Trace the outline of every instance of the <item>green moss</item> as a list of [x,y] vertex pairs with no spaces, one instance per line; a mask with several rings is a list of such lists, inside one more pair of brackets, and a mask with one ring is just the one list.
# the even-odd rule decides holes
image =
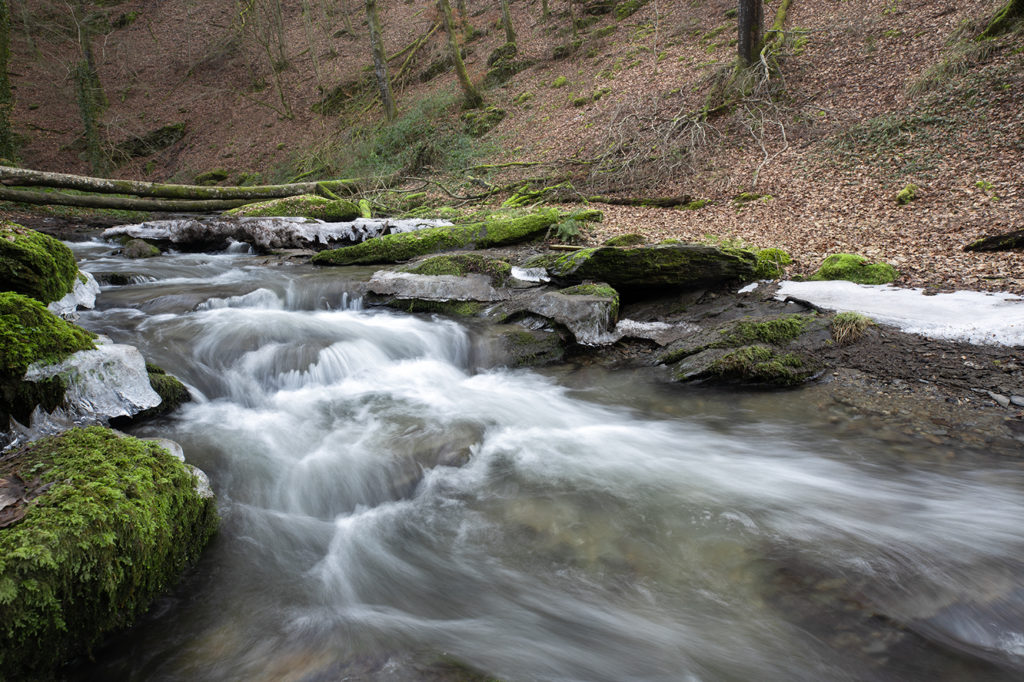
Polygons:
[[727,339],[730,345],[739,345],[748,343],[759,342],[777,345],[783,345],[795,339],[803,333],[809,321],[807,316],[799,314],[786,316],[762,321],[745,320],[740,322],[727,332]]
[[682,210],[698,210],[712,203],[710,199],[696,199],[685,204],[679,207]]
[[18,476],[36,495],[20,522],[0,531],[0,622],[5,646],[0,647],[0,665],[7,679],[35,679],[51,677],[55,668],[70,657],[87,651],[108,633],[130,625],[158,595],[176,582],[184,569],[196,559],[215,530],[217,519],[213,501],[201,498],[194,489],[196,479],[183,463],[155,443],[119,436],[106,428],[76,429],[31,443],[2,465],[6,477]]
[[414,274],[438,276],[443,275],[464,276],[472,273],[483,274],[490,277],[493,286],[498,287],[505,286],[511,277],[511,265],[506,261],[488,258],[477,254],[452,254],[432,257],[418,263],[405,270]]
[[627,18],[646,5],[649,0],[625,0],[617,4],[614,9],[614,13],[617,19],[621,20]]
[[711,374],[724,379],[755,383],[764,383],[783,386],[796,385],[806,380],[810,374],[804,366],[803,360],[797,355],[793,353],[782,354],[766,346],[754,345],[740,348],[723,356],[713,363],[710,369]]
[[568,84],[568,79],[564,76],[559,76],[554,79],[550,85],[550,87],[556,89],[564,87]]
[[646,241],[643,235],[632,233],[612,237],[604,242],[603,246],[621,247],[636,246],[642,244]]
[[0,292],[0,351],[2,355],[2,365],[0,375],[21,378],[30,364],[37,362],[52,364],[77,351],[95,348],[92,334],[54,315],[37,300],[12,292]]
[[826,258],[819,269],[810,279],[815,280],[846,280],[863,284],[884,284],[894,281],[898,276],[898,271],[892,266],[886,263],[871,263],[863,256],[851,254],[833,254]]
[[73,289],[78,270],[73,254],[69,248],[54,238],[6,220],[0,223],[0,286],[7,291],[13,291],[35,298],[44,303],[59,300]]
[[436,301],[421,299],[395,299],[385,304],[391,307],[411,313],[415,312],[432,313],[456,317],[472,317],[480,314],[487,307],[484,303],[473,301]]
[[[498,218],[465,225],[429,228],[406,233],[383,235],[352,246],[320,252],[311,259],[312,263],[320,265],[343,265],[389,263],[407,260],[424,254],[463,249],[484,248],[513,244],[534,238],[557,222],[562,216],[556,211],[551,209],[516,218]],[[588,219],[599,216],[600,212],[587,212],[580,215],[582,219]]]
[[513,103],[517,106],[522,106],[526,104],[530,101],[535,97],[534,93],[530,91],[524,91],[517,96],[513,99]]
[[756,253],[757,262],[755,268],[755,276],[759,279],[777,279],[785,276],[785,266],[790,264],[792,260],[791,256],[784,250],[776,248],[759,249]]
[[747,192],[744,192],[737,195],[733,198],[733,203],[738,208],[755,201],[768,201],[773,198],[771,195]]
[[320,196],[309,194],[270,200],[249,204],[227,211],[224,215],[256,217],[270,217],[281,216],[314,218],[331,222],[339,222],[353,220],[361,215],[360,208],[356,203],[346,199],[331,200]]
[[166,373],[162,368],[147,362],[146,367],[150,384],[153,389],[161,398],[161,403],[155,407],[143,411],[134,416],[131,421],[136,421],[150,418],[171,412],[192,399],[188,389],[179,379]]
[[898,204],[905,205],[915,200],[917,196],[918,187],[912,183],[908,184],[896,194],[896,200]]

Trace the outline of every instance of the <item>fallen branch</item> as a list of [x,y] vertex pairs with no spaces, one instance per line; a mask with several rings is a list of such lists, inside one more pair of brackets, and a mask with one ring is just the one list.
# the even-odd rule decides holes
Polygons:
[[618,197],[602,195],[585,197],[587,201],[593,203],[602,203],[612,205],[659,207],[665,208],[686,205],[692,203],[692,197],[686,195],[678,197]]

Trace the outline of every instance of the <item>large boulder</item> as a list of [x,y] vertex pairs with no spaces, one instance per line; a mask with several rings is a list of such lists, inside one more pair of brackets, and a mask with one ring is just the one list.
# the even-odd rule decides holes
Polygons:
[[756,256],[748,250],[716,247],[698,244],[666,244],[632,249],[605,247],[584,249],[539,263],[546,267],[553,278],[571,282],[581,282],[585,280],[603,281],[618,289],[632,290],[705,287],[750,280],[756,277]]
[[5,291],[13,291],[36,299],[44,303],[59,300],[72,291],[78,275],[78,270],[72,251],[59,241],[49,236],[8,221],[1,221],[0,226],[0,288]]
[[90,427],[35,441],[5,459],[0,468],[0,668],[5,679],[51,679],[57,667],[76,655],[85,654],[107,634],[130,625],[160,594],[176,583],[185,568],[196,561],[218,524],[214,498],[197,492],[197,476],[159,444],[121,436],[106,428]]

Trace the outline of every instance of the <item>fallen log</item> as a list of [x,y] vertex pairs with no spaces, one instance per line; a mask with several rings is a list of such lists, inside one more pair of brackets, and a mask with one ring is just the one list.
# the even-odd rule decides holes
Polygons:
[[1016,231],[987,237],[978,240],[969,244],[964,247],[964,251],[1000,251],[1024,248],[1024,228]]
[[109,195],[68,194],[57,192],[41,192],[13,189],[0,185],[0,200],[41,205],[59,205],[89,208],[147,211],[178,212],[215,212],[237,207],[253,201],[248,199],[213,199],[201,200],[125,197]]
[[143,197],[159,197],[171,199],[210,200],[229,200],[242,199],[253,201],[315,193],[319,185],[335,193],[354,194],[359,192],[364,180],[350,179],[283,184],[279,185],[210,187],[101,178],[33,170],[0,165],[0,182],[11,185],[73,189],[104,194],[128,194]]
[[678,197],[621,197],[602,195],[592,196],[585,198],[592,203],[602,203],[610,205],[636,206],[639,207],[657,207],[666,208],[686,205],[691,203],[692,197],[686,195]]

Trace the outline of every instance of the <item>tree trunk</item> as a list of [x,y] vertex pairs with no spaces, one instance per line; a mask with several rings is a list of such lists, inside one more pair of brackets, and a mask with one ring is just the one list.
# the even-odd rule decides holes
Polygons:
[[469,109],[479,108],[483,103],[483,98],[471,81],[462,58],[455,29],[453,22],[451,8],[448,0],[438,0],[438,4],[441,10],[445,29],[448,35],[449,46],[458,79],[463,90],[465,98],[465,107]]
[[397,114],[393,100],[384,48],[383,48],[379,17],[375,0],[365,0],[365,5],[369,28],[371,47],[374,65],[374,72],[385,113],[386,119],[389,122],[394,120]]
[[746,65],[752,64],[758,54],[761,45],[763,14],[762,0],[739,0],[738,11],[738,55],[741,61]]
[[316,193],[320,184],[331,191],[350,195],[359,191],[361,180],[344,180],[297,183],[278,185],[213,187],[157,183],[99,178],[10,167],[0,165],[0,180],[6,184],[72,189],[89,192],[127,194],[139,196],[201,200],[228,200],[241,199],[253,201]]
[[549,16],[549,7],[548,0],[542,0],[542,19],[546,20]]
[[505,34],[506,38],[506,44],[512,43],[516,43],[516,36],[512,27],[509,10],[509,0],[500,0]]
[[73,12],[73,18],[77,25],[78,39],[82,57],[73,70],[77,101],[82,122],[86,153],[92,172],[101,175],[106,173],[109,164],[103,149],[100,136],[99,119],[106,102],[96,68],[91,46],[91,31],[82,19],[85,15],[84,6],[80,1]]
[[459,25],[462,31],[465,31],[468,26],[468,12],[466,4],[466,0],[456,0],[456,6],[459,16]]
[[128,197],[105,195],[73,195],[54,192],[38,192],[12,189],[0,186],[0,200],[41,205],[62,205],[90,208],[147,211],[182,212],[198,212],[219,211],[237,207],[252,201],[244,199],[222,200],[180,200]]
[[1008,30],[1016,21],[1024,17],[1024,0],[1009,0],[995,15],[989,24],[979,37],[979,39],[991,38],[1001,34]]
[[7,69],[10,51],[9,47],[10,27],[10,15],[7,0],[0,0],[0,157],[12,161],[16,155],[13,133],[11,126],[11,115],[13,108],[13,101]]

